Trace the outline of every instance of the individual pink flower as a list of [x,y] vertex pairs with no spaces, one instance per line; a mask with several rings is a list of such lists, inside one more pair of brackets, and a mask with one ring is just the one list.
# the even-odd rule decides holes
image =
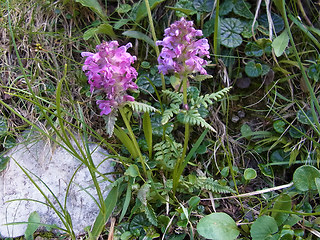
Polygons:
[[203,66],[207,65],[207,61],[201,57],[205,57],[210,58],[209,53],[209,46],[208,42],[205,38],[197,40],[197,37],[201,37],[203,35],[201,30],[196,30],[193,26],[193,21],[187,21],[183,18],[181,18],[180,21],[176,21],[175,23],[171,24],[169,28],[165,29],[164,40],[155,42],[158,45],[163,46],[162,50],[159,56],[158,61],[159,65],[158,66],[159,71],[164,74],[168,74],[170,72],[175,72],[180,74],[200,72],[200,74],[207,74],[207,73]]
[[134,101],[134,98],[126,93],[126,90],[131,89],[133,90],[138,88],[133,80],[137,78],[137,72],[134,67],[131,66],[137,58],[126,51],[128,48],[133,47],[131,43],[119,47],[118,41],[112,41],[110,42],[104,42],[96,47],[98,51],[97,53],[85,52],[81,53],[82,57],[86,57],[83,68],[82,68],[88,78],[91,92],[95,90],[104,92],[106,96],[106,100],[98,100],[97,103],[101,111],[100,115],[107,115],[126,101]]

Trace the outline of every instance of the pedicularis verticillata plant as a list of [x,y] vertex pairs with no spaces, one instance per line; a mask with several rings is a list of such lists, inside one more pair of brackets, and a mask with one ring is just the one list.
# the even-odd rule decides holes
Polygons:
[[[164,39],[155,43],[159,46],[163,46],[158,58],[158,68],[160,73],[166,74],[173,74],[179,79],[182,84],[182,93],[175,91],[163,90],[163,94],[172,100],[170,106],[162,112],[162,124],[166,124],[175,114],[182,114],[184,117],[182,121],[185,126],[185,137],[183,149],[176,160],[172,175],[173,183],[173,192],[174,194],[179,183],[179,179],[187,163],[191,159],[186,158],[190,133],[190,125],[198,125],[214,131],[213,127],[204,120],[198,111],[201,106],[207,108],[212,101],[222,97],[229,89],[224,89],[216,93],[208,94],[204,96],[188,97],[187,92],[188,80],[188,76],[193,75],[207,75],[207,71],[203,68],[209,63],[204,58],[210,58],[209,53],[209,45],[207,39],[196,39],[202,36],[202,31],[194,29],[192,21],[181,18],[165,30]],[[148,105],[135,102],[133,97],[127,94],[126,90],[135,90],[139,87],[132,81],[137,78],[137,71],[131,66],[137,58],[126,51],[132,46],[131,43],[120,47],[117,41],[105,42],[97,46],[98,53],[84,52],[81,55],[86,58],[83,68],[87,76],[91,88],[91,92],[103,93],[105,99],[96,101],[101,111],[100,115],[116,116],[118,109],[128,130],[130,140],[121,129],[116,128],[115,133],[128,149],[132,156],[139,158],[145,175],[150,177],[151,173],[147,173],[147,163],[141,152],[135,136],[131,128],[129,120],[124,109],[126,105],[130,105],[135,110],[148,112],[157,110]],[[149,159],[152,155],[152,142],[152,135],[151,122],[149,122],[149,133],[144,129],[145,138],[149,140]],[[150,116],[143,119],[150,120]],[[165,136],[161,139],[166,139]]]

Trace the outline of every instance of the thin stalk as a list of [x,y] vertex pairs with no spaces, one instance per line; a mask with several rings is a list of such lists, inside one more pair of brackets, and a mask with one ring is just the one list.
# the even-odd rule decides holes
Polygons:
[[142,155],[138,144],[129,122],[124,111],[123,107],[120,107],[119,110],[123,120],[129,133],[129,135],[138,153],[141,164],[145,175],[147,178],[147,172],[145,163]]
[[318,102],[313,89],[305,71],[302,63],[297,50],[295,44],[290,28],[290,27],[287,16],[285,2],[284,0],[279,0],[275,2],[280,11],[284,20],[285,26],[286,29],[289,36],[290,42],[293,48],[295,57],[296,57],[298,64],[302,74],[302,76],[310,94],[311,100],[315,105],[317,111],[320,115],[320,107],[319,102]]
[[219,8],[220,2],[221,1],[217,0],[216,5],[215,21],[214,26],[214,40],[213,38],[214,46],[214,50],[215,60],[218,65],[218,58],[220,46],[219,47],[220,41],[219,36],[220,32],[219,23]]
[[[179,183],[179,179],[181,174],[182,174],[183,169],[180,168],[180,167],[184,161],[186,155],[188,144],[190,132],[190,127],[189,123],[185,123],[185,127],[184,142],[183,151],[181,156],[177,161],[173,174],[173,193],[175,194],[177,187]],[[186,109],[188,109],[187,102],[187,76],[185,73],[184,76],[182,80],[183,94],[183,107]]]
[[[149,2],[148,0],[145,0],[146,9],[147,9],[148,18],[152,35],[153,39],[155,43],[155,47],[157,58],[159,57],[160,53],[159,48],[156,43],[157,39],[155,30],[153,21],[150,7]],[[161,72],[160,74],[162,82],[162,90],[165,90],[166,88],[164,76]]]

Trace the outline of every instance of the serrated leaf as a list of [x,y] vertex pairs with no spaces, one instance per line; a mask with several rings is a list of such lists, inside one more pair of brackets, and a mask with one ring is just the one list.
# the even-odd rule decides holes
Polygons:
[[142,32],[129,30],[130,31],[126,31],[122,33],[122,35],[133,38],[145,41],[147,43],[154,48],[156,47],[154,42],[150,37],[143,33]]
[[203,12],[211,12],[213,10],[214,0],[194,0],[193,3],[194,8],[198,11]]
[[202,32],[203,30],[203,37],[208,37],[212,34],[214,33],[214,28],[215,20],[213,17],[211,18],[207,21],[204,24]]
[[157,226],[158,224],[157,218],[153,208],[152,207],[149,203],[148,203],[145,209],[145,213],[147,218],[152,225]]
[[[275,31],[277,33],[281,32],[284,28],[284,22],[282,18],[278,15],[274,13],[271,13],[271,16]],[[266,29],[270,28],[269,27],[269,24],[267,14],[262,14],[258,19],[259,24],[261,25]]]
[[276,56],[278,57],[282,55],[288,45],[289,41],[289,37],[287,31],[283,31],[282,33],[273,40],[272,45],[273,48]]
[[139,190],[137,194],[137,198],[140,200],[143,205],[147,206],[147,197],[149,194],[150,189],[151,185],[146,183],[139,189]]
[[234,48],[241,45],[242,41],[242,38],[240,34],[243,30],[244,27],[242,23],[239,19],[233,18],[226,18],[221,20],[220,30],[221,38],[221,44],[229,48]]

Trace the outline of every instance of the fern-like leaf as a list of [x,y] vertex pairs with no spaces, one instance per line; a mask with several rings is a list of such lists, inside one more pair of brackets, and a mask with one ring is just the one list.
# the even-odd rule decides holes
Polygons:
[[126,104],[130,106],[134,111],[139,112],[159,112],[159,110],[147,104],[139,102],[134,101],[132,102],[128,101]]
[[183,123],[188,123],[192,125],[197,125],[208,129],[214,132],[216,132],[216,130],[202,118],[200,114],[197,109],[192,109],[188,111],[186,111],[186,112],[183,119],[182,120]]
[[218,193],[234,193],[235,191],[231,188],[230,187],[221,185],[218,181],[211,178],[201,177],[198,177],[194,186],[202,190],[206,190]]
[[154,158],[158,165],[161,169],[169,170],[173,170],[175,164],[178,157],[180,157],[182,150],[182,146],[181,144],[174,141],[165,140],[155,144],[153,149],[155,152]]
[[164,95],[169,97],[171,99],[171,103],[170,107],[173,103],[174,104],[180,105],[183,101],[183,94],[181,93],[173,92],[168,90],[164,90],[163,93]]
[[164,125],[173,117],[173,114],[178,114],[180,110],[179,105],[175,104],[171,104],[169,109],[166,109],[163,113],[162,117],[161,124]]
[[232,87],[228,87],[216,92],[211,94],[207,94],[203,96],[199,96],[196,100],[191,99],[191,102],[193,106],[199,107],[201,104],[206,108],[214,102],[212,100],[216,101],[224,97],[224,96],[231,88]]

